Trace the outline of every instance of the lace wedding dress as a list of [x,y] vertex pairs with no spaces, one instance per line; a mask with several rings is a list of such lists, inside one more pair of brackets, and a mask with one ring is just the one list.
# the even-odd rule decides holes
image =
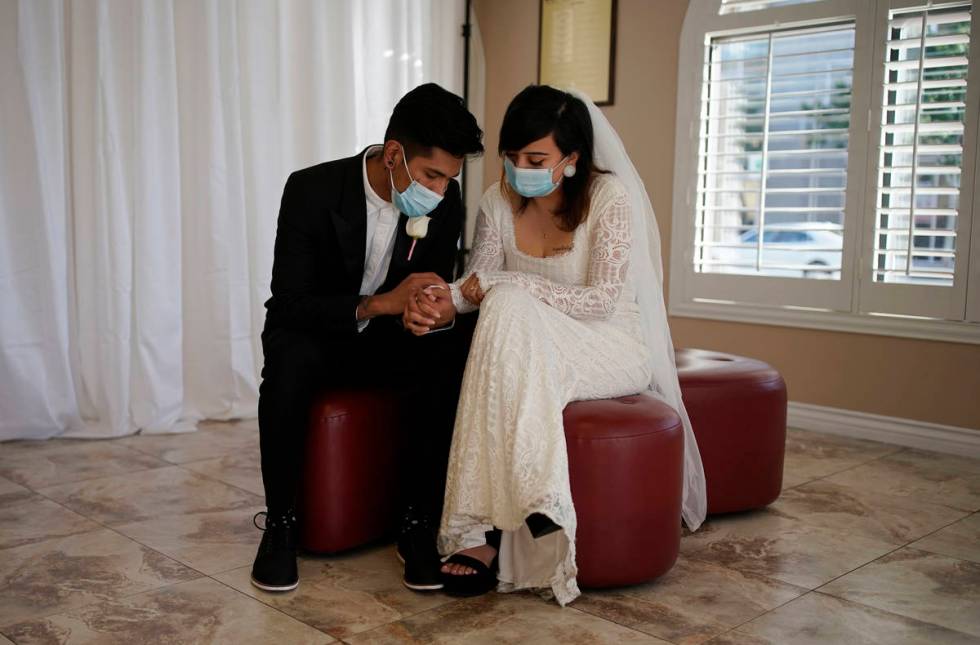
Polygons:
[[[630,201],[623,185],[614,175],[598,175],[594,183],[588,217],[575,231],[570,251],[544,258],[524,254],[516,245],[512,208],[498,183],[485,193],[478,213],[472,255],[465,275],[451,286],[454,303],[461,313],[477,308],[462,298],[458,286],[475,271],[485,295],[465,371],[449,463],[444,511],[439,532],[440,552],[450,554],[485,543],[484,532],[496,526],[504,531],[499,554],[499,591],[531,588],[550,590],[562,606],[577,597],[575,549],[576,517],[570,490],[562,411],[569,401],[618,397],[646,390],[651,384],[650,353],[643,339],[636,294],[629,269],[632,239]],[[535,541],[523,521],[534,512],[545,514],[563,529]]]

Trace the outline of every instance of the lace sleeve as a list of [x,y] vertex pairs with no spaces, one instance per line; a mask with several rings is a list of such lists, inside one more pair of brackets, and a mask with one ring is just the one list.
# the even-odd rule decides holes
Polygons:
[[459,279],[449,285],[454,305],[458,313],[467,313],[475,310],[479,307],[471,303],[462,296],[459,288],[472,273],[476,272],[482,275],[486,272],[496,272],[502,270],[504,263],[504,256],[500,234],[483,207],[477,213],[474,240],[466,270]]
[[597,216],[590,242],[590,261],[586,285],[568,285],[549,280],[539,275],[530,273],[501,271],[478,271],[481,287],[487,292],[496,284],[507,282],[518,284],[542,301],[574,318],[581,319],[607,319],[614,313],[627,276],[631,246],[631,217],[629,201],[625,193],[612,200]]

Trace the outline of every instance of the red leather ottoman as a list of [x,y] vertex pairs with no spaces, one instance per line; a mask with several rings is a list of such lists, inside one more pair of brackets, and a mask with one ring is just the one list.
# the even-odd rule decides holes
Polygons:
[[[575,402],[566,407],[564,417],[572,493],[578,516],[577,543],[578,582],[585,587],[600,587],[633,584],[659,577],[673,566],[679,550],[683,449],[683,428],[675,411],[664,403],[642,396],[630,396],[617,399]],[[391,391],[351,390],[326,393],[313,407],[299,511],[301,520],[301,545],[306,551],[331,554],[384,537],[396,516],[399,401]]]
[[636,395],[616,399],[573,402],[564,411],[565,435],[568,449],[571,490],[578,520],[576,540],[579,585],[586,587],[605,587],[635,584],[653,579],[665,573],[673,566],[679,552],[683,458],[683,425],[677,413],[665,404],[645,396]]
[[683,398],[697,441],[706,476],[708,514],[716,514],[748,510],[765,506],[776,500],[781,491],[786,432],[787,396],[785,382],[776,370],[764,362],[730,354],[694,349],[676,350],[676,361]]
[[311,426],[308,434],[304,472],[298,508],[301,521],[300,542],[305,550],[320,553],[333,553],[362,545],[384,536],[391,527],[396,516],[399,442],[398,409],[401,402],[395,393],[379,389],[335,391],[326,393],[316,401],[311,412]]

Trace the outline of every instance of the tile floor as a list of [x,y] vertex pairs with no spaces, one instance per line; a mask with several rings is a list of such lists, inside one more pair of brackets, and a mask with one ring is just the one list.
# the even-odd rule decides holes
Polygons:
[[588,592],[565,610],[532,594],[491,595],[467,600],[410,592],[400,585],[400,569],[390,545],[373,546],[337,557],[302,557],[300,589],[286,596],[261,593],[249,584],[250,563],[260,536],[250,520],[263,505],[255,422],[207,424],[191,435],[141,436],[105,441],[16,442],[0,444],[0,643],[328,643],[423,642],[510,643],[885,643],[980,643],[980,461],[791,429],[788,442],[784,494],[770,509],[709,520],[700,532],[682,538],[682,553],[674,569],[656,582],[629,588]]

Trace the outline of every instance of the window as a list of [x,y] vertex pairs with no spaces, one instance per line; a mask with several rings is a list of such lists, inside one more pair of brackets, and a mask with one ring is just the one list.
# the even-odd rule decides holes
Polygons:
[[980,316],[980,224],[975,213],[979,79],[970,59],[980,55],[970,37],[972,4],[969,0],[825,0],[810,2],[734,0],[692,0],[681,41],[680,70],[697,69],[697,74],[680,74],[670,300],[671,314],[689,315],[979,342]]
[[[806,235],[791,232],[804,226],[813,231],[840,231],[844,218],[850,100],[853,71],[854,27],[850,24],[834,27],[773,32],[760,36],[711,39],[703,95],[699,192],[696,225],[695,271],[839,279],[844,240],[838,235],[826,236],[827,247],[809,249],[809,253],[787,253],[791,248],[771,245],[805,243]],[[751,229],[765,231],[760,244],[758,235],[745,235]]]
[[970,25],[969,8],[953,6],[932,10],[894,12],[889,20],[885,64],[877,212],[875,229],[874,280],[881,282],[906,282],[952,287],[954,276],[960,183],[962,174]]
[[970,264],[980,264],[980,244],[970,240],[974,222],[979,219],[974,206],[978,100],[977,64],[970,66],[971,37],[971,1],[952,1],[920,6],[883,7],[876,39],[872,144],[876,150],[868,172],[867,241],[861,257],[864,278],[857,299],[860,312],[896,314],[938,319],[980,321],[980,313],[970,309],[970,292],[980,289],[977,279],[968,289]]

